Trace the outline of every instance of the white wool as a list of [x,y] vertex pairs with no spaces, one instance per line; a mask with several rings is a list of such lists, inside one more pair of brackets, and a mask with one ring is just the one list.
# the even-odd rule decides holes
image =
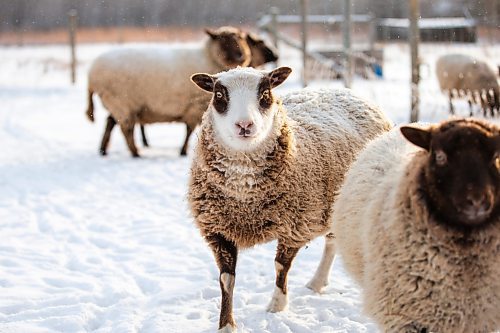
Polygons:
[[188,110],[190,104],[199,97],[208,95],[195,87],[190,80],[190,76],[196,72],[216,72],[220,70],[207,55],[204,47],[179,47],[174,49],[149,48],[145,49],[122,49],[105,53],[95,60],[89,74],[89,88],[99,94],[104,105],[116,120],[120,121],[128,117],[131,111],[135,112],[145,106],[166,121],[182,117]]
[[[443,329],[453,327],[453,332],[487,332],[479,327],[498,327],[500,320],[498,310],[500,284],[498,280],[499,269],[498,248],[497,226],[489,235],[483,234],[486,241],[476,248],[464,248],[464,252],[454,252],[456,245],[449,243],[449,239],[442,240],[439,235],[447,229],[434,226],[427,221],[429,217],[424,202],[414,203],[418,193],[412,186],[419,181],[415,177],[420,174],[419,162],[426,152],[405,140],[398,127],[370,142],[358,156],[347,173],[332,210],[332,231],[335,237],[335,247],[342,256],[346,268],[355,280],[363,287],[365,310],[387,331],[399,332],[418,324],[439,332],[452,331]],[[467,256],[475,255],[474,264],[482,268],[476,271],[462,268]],[[463,280],[464,273],[471,275]],[[481,289],[473,288],[480,283]]]

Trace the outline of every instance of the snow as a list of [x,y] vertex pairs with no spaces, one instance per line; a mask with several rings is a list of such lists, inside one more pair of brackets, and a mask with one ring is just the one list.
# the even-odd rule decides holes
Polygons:
[[[0,332],[214,332],[217,328],[220,298],[218,271],[210,251],[202,240],[189,215],[185,197],[191,157],[178,157],[184,134],[184,126],[179,124],[152,125],[147,127],[152,148],[141,148],[143,159],[131,159],[118,127],[113,133],[108,158],[98,156],[98,148],[107,115],[96,98],[96,124],[88,122],[84,113],[86,106],[86,72],[96,56],[117,45],[82,45],[77,49],[79,60],[76,86],[69,83],[69,50],[64,46],[22,47],[0,47],[0,141],[2,145],[0,163]],[[335,262],[328,286],[323,294],[316,294],[305,287],[321,258],[323,239],[317,239],[300,251],[289,275],[289,309],[279,313],[265,312],[274,290],[274,242],[245,251],[239,256],[234,297],[234,313],[240,332],[304,333],[309,332],[378,332],[375,324],[361,313],[360,290],[345,273],[340,259]],[[396,123],[406,122],[409,115],[409,58],[406,46],[395,44],[385,48],[385,79],[373,81],[354,80],[354,90],[383,108]],[[438,90],[432,67],[437,56],[450,51],[450,46],[423,46],[421,50],[428,69],[422,83],[422,120],[436,121],[447,117],[447,100]],[[459,46],[457,50],[468,54],[484,56],[491,62],[498,57],[500,49]],[[281,64],[299,68],[300,59],[295,51],[283,52]],[[296,70],[286,84],[279,88],[278,93],[299,88],[300,70]],[[312,86],[342,86],[340,82],[313,82]],[[467,103],[460,101],[456,103],[467,113]]]

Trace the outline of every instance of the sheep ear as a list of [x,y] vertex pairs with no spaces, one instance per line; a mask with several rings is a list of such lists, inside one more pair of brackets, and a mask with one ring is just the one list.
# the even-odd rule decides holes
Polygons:
[[208,92],[213,92],[214,85],[215,79],[211,75],[203,73],[198,73],[191,76],[191,81],[197,85],[200,88]]
[[254,34],[250,32],[249,32],[247,33],[246,34],[246,40],[249,45],[256,45],[257,43],[260,39]]
[[430,150],[431,137],[431,133],[430,129],[426,129],[410,126],[401,126],[400,130],[403,136],[409,141],[415,145],[420,147],[428,151]]
[[212,39],[216,39],[219,35],[215,32],[215,30],[209,28],[205,28],[204,30]]
[[278,86],[285,81],[292,71],[293,70],[289,67],[280,67],[268,73],[268,76],[271,84],[271,88],[274,88]]

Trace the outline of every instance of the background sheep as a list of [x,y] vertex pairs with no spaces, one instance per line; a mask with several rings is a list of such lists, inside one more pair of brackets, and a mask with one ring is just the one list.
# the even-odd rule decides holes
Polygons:
[[135,123],[145,124],[159,122],[182,122],[186,124],[186,137],[180,153],[185,156],[190,135],[199,122],[210,98],[190,83],[189,78],[191,74],[199,71],[216,72],[238,66],[247,66],[250,62],[250,51],[247,44],[245,34],[238,29],[230,27],[223,27],[216,30],[205,30],[209,36],[203,48],[180,48],[173,50],[149,49],[125,49],[113,51],[103,54],[94,61],[89,73],[88,101],[89,105],[87,112],[88,118],[93,121],[93,107],[92,94],[97,93],[109,114],[100,149],[101,154],[105,156],[112,129],[116,123],[120,125],[130,151],[135,158],[139,156],[133,137]]
[[495,110],[500,112],[499,87],[495,71],[484,62],[469,56],[458,54],[450,54],[441,57],[437,60],[436,67],[436,73],[441,90],[448,93],[450,112],[454,115],[454,110],[452,102],[453,95],[467,96],[470,108],[470,113],[472,116],[472,104],[477,102],[481,106],[486,117],[488,109],[493,117]]
[[301,247],[314,238],[328,232],[330,208],[334,198],[333,190],[337,189],[356,152],[362,148],[366,141],[389,129],[391,125],[380,111],[351,94],[350,90],[305,90],[287,95],[282,102],[273,96],[271,90],[283,82],[291,72],[290,68],[282,67],[269,72],[260,71],[250,68],[239,68],[215,75],[197,74],[191,78],[200,88],[214,94],[208,110],[204,113],[199,141],[193,161],[188,196],[190,206],[197,225],[213,252],[220,271],[220,282],[222,297],[219,327],[223,332],[232,332],[235,326],[232,313],[232,299],[238,250],[277,239],[278,245],[275,261],[276,273],[276,288],[268,310],[274,312],[283,310],[287,304],[287,273],[295,256]]
[[404,126],[400,131],[415,147],[402,137],[398,128],[371,142],[352,165],[334,205],[332,217],[336,246],[344,261],[346,268],[363,288],[366,312],[374,318],[385,332],[493,332],[500,328],[500,127],[476,120],[455,120],[427,128]]
[[[279,58],[277,50],[258,35],[251,33],[246,33],[246,40],[250,50],[251,56],[250,67],[258,68],[262,66],[267,63],[276,62]],[[144,125],[140,125],[142,140],[144,146],[149,146],[145,132]]]

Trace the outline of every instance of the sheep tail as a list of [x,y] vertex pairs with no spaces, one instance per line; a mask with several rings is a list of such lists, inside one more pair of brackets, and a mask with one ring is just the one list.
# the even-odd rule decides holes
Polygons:
[[94,106],[92,96],[94,92],[89,88],[88,93],[88,107],[86,113],[86,114],[88,118],[91,122],[94,122]]

